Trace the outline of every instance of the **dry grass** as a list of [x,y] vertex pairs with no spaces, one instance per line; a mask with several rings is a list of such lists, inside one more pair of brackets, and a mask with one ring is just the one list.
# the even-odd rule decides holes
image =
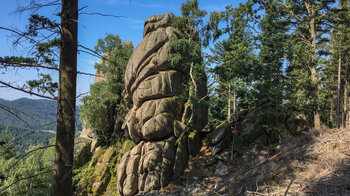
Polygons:
[[[182,184],[172,184],[172,187],[184,187],[178,190],[168,188],[164,193],[173,193],[177,191],[180,195],[257,195],[285,195],[287,191],[289,195],[350,195],[350,129],[330,129],[319,132],[310,132],[296,137],[286,136],[284,144],[280,145],[278,150],[269,146],[259,150],[249,150],[237,156],[228,166],[228,171],[221,175],[216,174],[212,172],[215,167],[215,161],[211,166],[206,164],[210,159],[216,159],[204,152],[201,158],[194,159],[194,162],[190,165],[190,169],[184,175]],[[204,178],[198,178],[199,171],[206,171],[208,175]]]

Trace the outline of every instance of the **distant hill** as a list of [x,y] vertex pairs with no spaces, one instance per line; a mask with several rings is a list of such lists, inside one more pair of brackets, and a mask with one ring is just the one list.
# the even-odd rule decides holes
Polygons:
[[[0,99],[0,103],[13,109],[11,111],[23,120],[21,120],[14,115],[0,107],[0,124],[7,125],[13,125],[17,127],[20,127],[33,130],[56,130],[56,122],[57,102],[52,100],[20,98],[16,100],[11,101],[2,99]],[[82,126],[79,120],[79,111],[77,108],[77,113],[76,117],[77,121],[77,129],[81,130]]]
[[6,136],[6,134],[10,134],[13,138],[14,143],[17,145],[19,152],[23,153],[24,151],[28,149],[29,146],[34,145],[42,144],[47,145],[49,144],[49,140],[55,136],[55,133],[51,131],[39,130],[32,130],[24,128],[8,125],[6,125],[0,124],[0,140]]

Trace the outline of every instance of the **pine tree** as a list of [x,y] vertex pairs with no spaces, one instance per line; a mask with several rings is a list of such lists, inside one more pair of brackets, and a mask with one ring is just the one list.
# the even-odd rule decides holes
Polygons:
[[294,0],[289,2],[279,1],[275,1],[283,8],[285,13],[289,15],[291,22],[290,28],[293,32],[292,35],[294,36],[291,51],[288,59],[290,63],[287,70],[288,74],[287,75],[295,79],[290,84],[292,102],[297,105],[300,105],[299,108],[308,108],[305,111],[313,122],[313,127],[316,129],[320,129],[321,123],[320,111],[321,109],[320,105],[321,97],[320,93],[321,83],[320,78],[322,73],[319,72],[324,68],[323,57],[327,40],[326,36],[330,27],[330,21],[329,14],[333,12],[331,10],[334,1],[304,1]]
[[[212,54],[209,57],[209,61],[217,65],[213,70],[217,78],[218,84],[217,89],[218,97],[222,100],[218,100],[217,103],[221,103],[221,112],[226,112],[226,119],[230,121],[232,114],[236,112],[238,107],[248,108],[253,105],[252,102],[252,89],[246,86],[250,86],[252,81],[253,66],[257,61],[256,56],[254,53],[254,37],[248,26],[251,21],[251,8],[252,4],[249,0],[247,3],[243,4],[236,8],[232,8],[231,6],[227,6],[225,11],[219,13],[217,12],[212,12],[210,18],[211,20],[205,29],[212,32],[212,37],[216,39],[223,34],[227,34],[229,38],[217,42],[211,50]],[[224,28],[220,30],[219,26],[224,22]]]
[[335,72],[337,72],[337,110],[336,114],[337,126],[338,128],[347,126],[349,115],[348,93],[349,89],[349,78],[348,74],[350,61],[349,54],[350,56],[350,25],[349,21],[350,17],[350,1],[339,1],[337,8],[335,8],[335,13],[333,16],[334,23],[333,24],[333,31],[331,35],[331,56],[330,71],[334,71],[330,75],[334,75]]
[[127,41],[123,43],[122,42],[118,35],[109,34],[103,39],[99,39],[95,48],[96,52],[105,54],[100,63],[95,65],[98,73],[103,76],[103,79],[91,85],[90,95],[86,96],[82,99],[83,103],[80,107],[81,113],[81,119],[86,127],[96,130],[98,136],[101,141],[107,144],[111,142],[113,138],[118,136],[114,134],[120,134],[120,127],[127,111],[128,107],[124,100],[123,101],[122,93],[124,89],[124,71],[133,50],[133,45]]

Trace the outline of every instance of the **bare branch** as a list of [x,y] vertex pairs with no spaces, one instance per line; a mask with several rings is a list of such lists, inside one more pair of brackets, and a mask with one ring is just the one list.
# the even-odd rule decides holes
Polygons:
[[284,196],[287,196],[289,190],[295,178],[294,176],[293,180],[292,178],[284,194]]
[[99,54],[95,51],[91,49],[80,44],[78,44],[78,47],[80,47],[89,51],[89,52],[93,52],[92,53],[100,58],[105,58],[103,56]]
[[31,0],[33,1],[30,1],[29,5],[20,7],[18,8],[14,11],[10,13],[11,15],[18,14],[19,14],[26,11],[37,11],[42,8],[47,7],[54,6],[58,6],[60,5],[60,1],[59,0],[55,0],[47,3],[36,3],[38,2]]
[[81,93],[75,98],[78,98],[89,93],[90,92],[83,92],[85,93]]
[[45,149],[51,147],[55,147],[55,145],[47,145],[49,146],[45,146],[34,149],[30,151],[19,157],[17,157],[17,161],[13,164],[7,169],[6,168],[5,173],[10,171],[10,169],[11,169],[16,165],[24,158],[30,154],[39,150]]
[[31,95],[34,95],[39,97],[53,100],[57,100],[57,97],[51,97],[43,95],[36,93],[26,90],[25,90],[21,88],[16,87],[10,84],[0,81],[0,84],[2,84],[10,88],[20,91],[27,93]]
[[83,12],[78,14],[83,15],[98,15],[106,17],[123,18],[128,18],[125,16],[119,16],[107,14],[97,13],[91,13]]
[[101,75],[99,75],[88,73],[77,71],[77,74],[86,75],[90,76],[94,76],[97,77],[95,76],[101,77]]
[[[0,64],[5,64],[10,65],[14,67],[29,67],[40,68],[53,70],[60,71],[60,69],[56,67],[40,65],[41,64],[32,64],[18,63],[4,62],[0,60]],[[93,76],[101,76],[99,75],[93,74],[84,72],[77,71],[77,74]]]
[[36,40],[33,39],[25,35],[25,33],[20,32],[20,31],[4,27],[0,27],[0,29],[4,30],[9,31],[16,34],[20,36],[14,43],[18,43],[21,38],[24,37],[33,42],[36,43]]
[[46,66],[38,64],[32,64],[20,63],[4,62],[0,60],[0,64],[5,65],[10,65],[14,67],[28,67],[41,68],[53,70],[59,71],[59,68],[51,66]]
[[[14,143],[18,143],[19,141],[27,136],[36,132],[39,132],[43,130],[32,130],[34,131],[30,131],[26,133],[21,136],[17,137],[14,139]],[[56,123],[56,121],[53,121],[53,122],[41,125],[40,128],[41,128],[45,126],[50,125],[54,123]]]
[[1,193],[7,189],[11,187],[21,181],[30,179],[38,176],[44,174],[48,173],[53,171],[53,169],[50,170],[36,174],[28,177],[22,178],[14,182],[0,190],[0,194]]
[[24,120],[11,110],[14,109],[14,108],[7,106],[3,104],[0,104],[0,108],[1,108],[10,113],[16,117],[21,121],[25,123],[30,129],[32,129],[30,125]]

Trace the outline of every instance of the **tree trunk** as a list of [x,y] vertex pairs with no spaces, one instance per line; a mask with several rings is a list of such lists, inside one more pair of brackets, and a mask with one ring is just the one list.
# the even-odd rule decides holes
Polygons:
[[314,128],[317,130],[321,129],[320,128],[320,107],[318,101],[318,83],[317,68],[316,70],[317,64],[317,47],[316,42],[317,36],[316,38],[315,19],[315,13],[314,9],[309,3],[305,2],[305,5],[307,9],[309,18],[310,18],[309,25],[309,31],[311,39],[311,46],[313,50],[312,62],[309,68],[310,70],[311,78],[313,89],[313,102],[314,108],[313,106],[314,113],[313,111],[314,121]]
[[68,196],[72,195],[72,180],[73,158],[75,127],[76,90],[77,64],[77,33],[78,11],[78,0],[62,0],[61,9],[61,34],[60,57],[60,64],[59,83],[57,113],[57,124],[56,143],[54,168],[53,187],[52,196]]
[[347,110],[348,112],[347,105],[348,98],[347,93],[348,93],[347,90],[347,82],[346,82],[343,88],[344,88],[343,97],[343,114],[342,123],[343,128],[346,128],[347,124]]
[[228,109],[227,114],[227,119],[229,123],[231,120],[231,84],[229,84],[228,89],[228,102],[227,111]]
[[313,87],[313,99],[314,109],[313,113],[314,119],[314,127],[316,130],[320,130],[320,115],[319,110],[320,112],[320,107],[318,101],[318,79],[317,75],[316,68],[314,65],[312,68],[311,66],[311,76]]
[[341,124],[341,100],[340,102],[341,98],[341,57],[339,54],[338,70],[338,76],[337,80],[338,78],[337,93],[337,128],[340,128]]
[[237,111],[236,104],[236,92],[234,89],[233,96],[233,114],[235,115]]
[[[333,122],[333,118],[334,106],[334,100],[333,102],[334,96],[331,100],[330,111],[329,121],[332,125]],[[333,94],[332,90],[331,93],[332,94]]]

